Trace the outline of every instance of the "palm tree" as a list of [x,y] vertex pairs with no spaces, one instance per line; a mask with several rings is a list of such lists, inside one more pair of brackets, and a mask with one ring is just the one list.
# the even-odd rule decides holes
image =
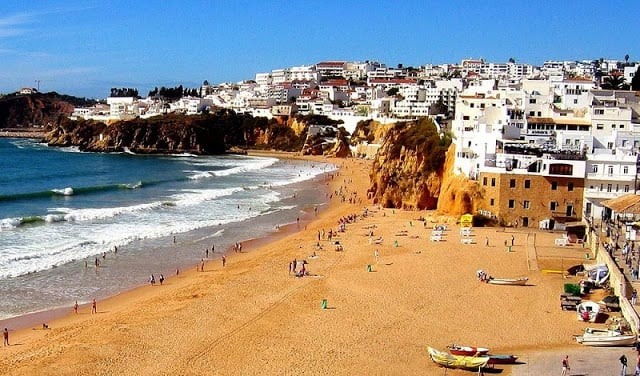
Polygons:
[[606,77],[605,77],[604,81],[601,85],[603,89],[616,90],[618,90],[622,88],[625,83],[625,79],[622,75],[618,74],[613,74]]

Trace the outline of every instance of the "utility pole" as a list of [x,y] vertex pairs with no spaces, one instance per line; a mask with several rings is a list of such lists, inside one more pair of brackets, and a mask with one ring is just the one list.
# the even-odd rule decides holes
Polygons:
[[41,80],[35,80],[35,82],[37,85],[37,90],[39,93],[40,89],[41,88],[39,88]]

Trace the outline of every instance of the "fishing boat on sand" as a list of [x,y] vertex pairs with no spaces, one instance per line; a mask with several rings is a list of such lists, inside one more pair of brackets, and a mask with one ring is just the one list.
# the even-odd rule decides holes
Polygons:
[[467,356],[471,356],[486,355],[490,350],[487,348],[468,346],[462,346],[455,344],[451,345],[447,346],[449,353],[455,355]]
[[490,353],[489,358],[488,364],[513,364],[517,362],[518,357],[514,355],[502,354],[491,354]]
[[488,278],[487,283],[499,285],[520,285],[518,286],[526,285],[527,281],[528,281],[528,277],[522,277],[518,278],[511,279],[497,278]]
[[581,344],[587,346],[607,346],[611,347],[618,346],[630,346],[636,343],[637,338],[635,334],[624,334],[617,330],[586,328],[582,336],[576,336],[576,341]]
[[588,322],[596,322],[600,309],[600,305],[595,302],[586,300],[582,302],[576,306],[577,316],[578,320]]
[[451,368],[455,368],[471,370],[477,370],[484,367],[488,364],[489,358],[488,356],[466,356],[454,355],[434,349],[435,348],[427,347],[429,355],[434,362],[444,367]]

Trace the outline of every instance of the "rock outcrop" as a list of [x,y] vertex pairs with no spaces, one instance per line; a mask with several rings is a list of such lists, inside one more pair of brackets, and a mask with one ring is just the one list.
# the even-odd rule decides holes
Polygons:
[[453,159],[455,155],[454,147],[445,134],[439,133],[435,125],[425,119],[416,123],[398,124],[390,129],[374,161],[370,175],[371,185],[369,193],[374,202],[386,207],[410,209],[437,209],[438,213],[455,216],[474,211],[482,198],[481,192],[477,184],[453,173]]
[[75,106],[85,105],[90,102],[80,98],[61,95],[53,92],[51,93],[39,93],[27,95],[21,95],[13,94],[0,98],[0,128],[30,128],[36,126],[45,126],[48,124],[56,124],[62,119],[72,114]]
[[225,152],[224,133],[222,127],[210,124],[206,118],[198,117],[168,116],[159,121],[144,121],[139,119],[107,125],[101,122],[89,121],[63,121],[58,126],[52,127],[45,137],[45,141],[50,145],[57,146],[77,146],[83,151],[105,152],[124,151],[130,151],[136,153],[167,153],[220,154]]

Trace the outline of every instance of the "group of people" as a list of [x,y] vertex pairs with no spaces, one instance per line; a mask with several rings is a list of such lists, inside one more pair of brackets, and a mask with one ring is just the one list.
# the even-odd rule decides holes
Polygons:
[[[156,283],[156,280],[154,274],[151,274],[149,281],[149,282],[153,287]],[[163,275],[164,274],[160,274],[159,279],[160,285],[162,285],[165,279]]]
[[[309,274],[308,273],[306,269],[307,260],[300,260],[300,261],[294,258],[294,260],[293,261],[289,263],[289,274],[293,274],[297,277],[302,277]],[[299,269],[298,264],[301,264]]]
[[478,281],[487,283],[491,278],[484,270],[478,270],[476,273],[478,280]]

